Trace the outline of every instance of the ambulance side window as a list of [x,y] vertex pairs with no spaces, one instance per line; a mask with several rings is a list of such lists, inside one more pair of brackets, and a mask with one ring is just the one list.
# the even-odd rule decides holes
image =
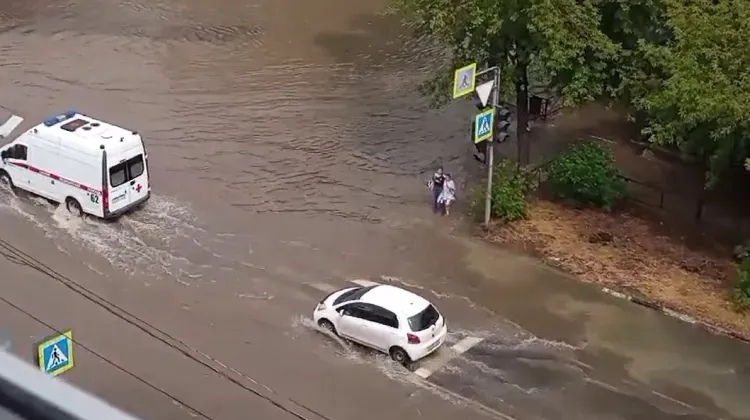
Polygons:
[[8,159],[8,158],[12,159],[27,160],[27,146],[19,144],[17,144],[2,152],[2,159]]
[[14,152],[14,158],[22,160],[27,160],[27,156],[28,150],[26,145],[19,144],[15,146],[14,147],[15,151]]

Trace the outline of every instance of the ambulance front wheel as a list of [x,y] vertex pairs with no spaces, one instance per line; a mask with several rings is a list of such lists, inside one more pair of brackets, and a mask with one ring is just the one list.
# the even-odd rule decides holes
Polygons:
[[9,174],[3,170],[0,170],[0,184],[6,186],[12,190],[14,190],[14,185],[11,178]]
[[67,210],[73,215],[75,216],[79,216],[79,217],[83,215],[83,211],[81,206],[79,202],[75,199],[71,197],[67,197],[65,202]]

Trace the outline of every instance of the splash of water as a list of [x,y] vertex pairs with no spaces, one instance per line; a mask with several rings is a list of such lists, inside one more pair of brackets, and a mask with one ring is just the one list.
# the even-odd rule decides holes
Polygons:
[[[167,197],[155,196],[141,209],[114,222],[108,222],[87,216],[82,218],[72,215],[65,207],[53,204],[45,199],[23,193],[15,194],[5,185],[0,192],[0,210],[6,210],[31,222],[53,240],[60,251],[69,254],[63,245],[68,239],[106,259],[115,268],[129,275],[144,274],[162,278],[170,277],[186,286],[204,277],[199,271],[213,268],[209,265],[197,266],[173,251],[172,245],[177,239],[194,240],[194,236],[206,231],[196,225],[196,218],[189,207]],[[203,246],[205,253],[209,249]]]

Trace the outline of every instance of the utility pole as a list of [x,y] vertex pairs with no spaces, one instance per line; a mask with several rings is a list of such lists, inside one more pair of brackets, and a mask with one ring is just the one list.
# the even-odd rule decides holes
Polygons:
[[[476,92],[479,100],[478,107],[481,111],[474,118],[473,131],[474,143],[486,142],[487,184],[486,189],[484,223],[485,227],[489,227],[491,217],[493,172],[494,166],[494,140],[501,142],[507,139],[507,134],[509,111],[500,108],[500,67],[494,66],[477,72],[477,63],[473,63],[467,66],[457,69],[454,74],[453,93],[453,99],[462,97]],[[476,87],[476,77],[491,73],[493,79]],[[492,98],[490,107],[486,109],[490,95]]]

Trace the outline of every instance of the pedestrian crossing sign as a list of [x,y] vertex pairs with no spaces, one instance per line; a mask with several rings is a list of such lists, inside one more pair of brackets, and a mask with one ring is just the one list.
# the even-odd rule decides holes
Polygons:
[[71,329],[67,331],[47,338],[36,345],[36,352],[35,357],[40,370],[53,376],[57,376],[73,368],[74,364],[73,338]]
[[494,108],[490,108],[476,115],[474,123],[474,142],[479,143],[486,140],[492,140],[494,128],[494,118],[495,110]]
[[454,75],[452,94],[453,99],[455,99],[473,93],[475,89],[477,67],[477,63],[474,63],[455,70]]

